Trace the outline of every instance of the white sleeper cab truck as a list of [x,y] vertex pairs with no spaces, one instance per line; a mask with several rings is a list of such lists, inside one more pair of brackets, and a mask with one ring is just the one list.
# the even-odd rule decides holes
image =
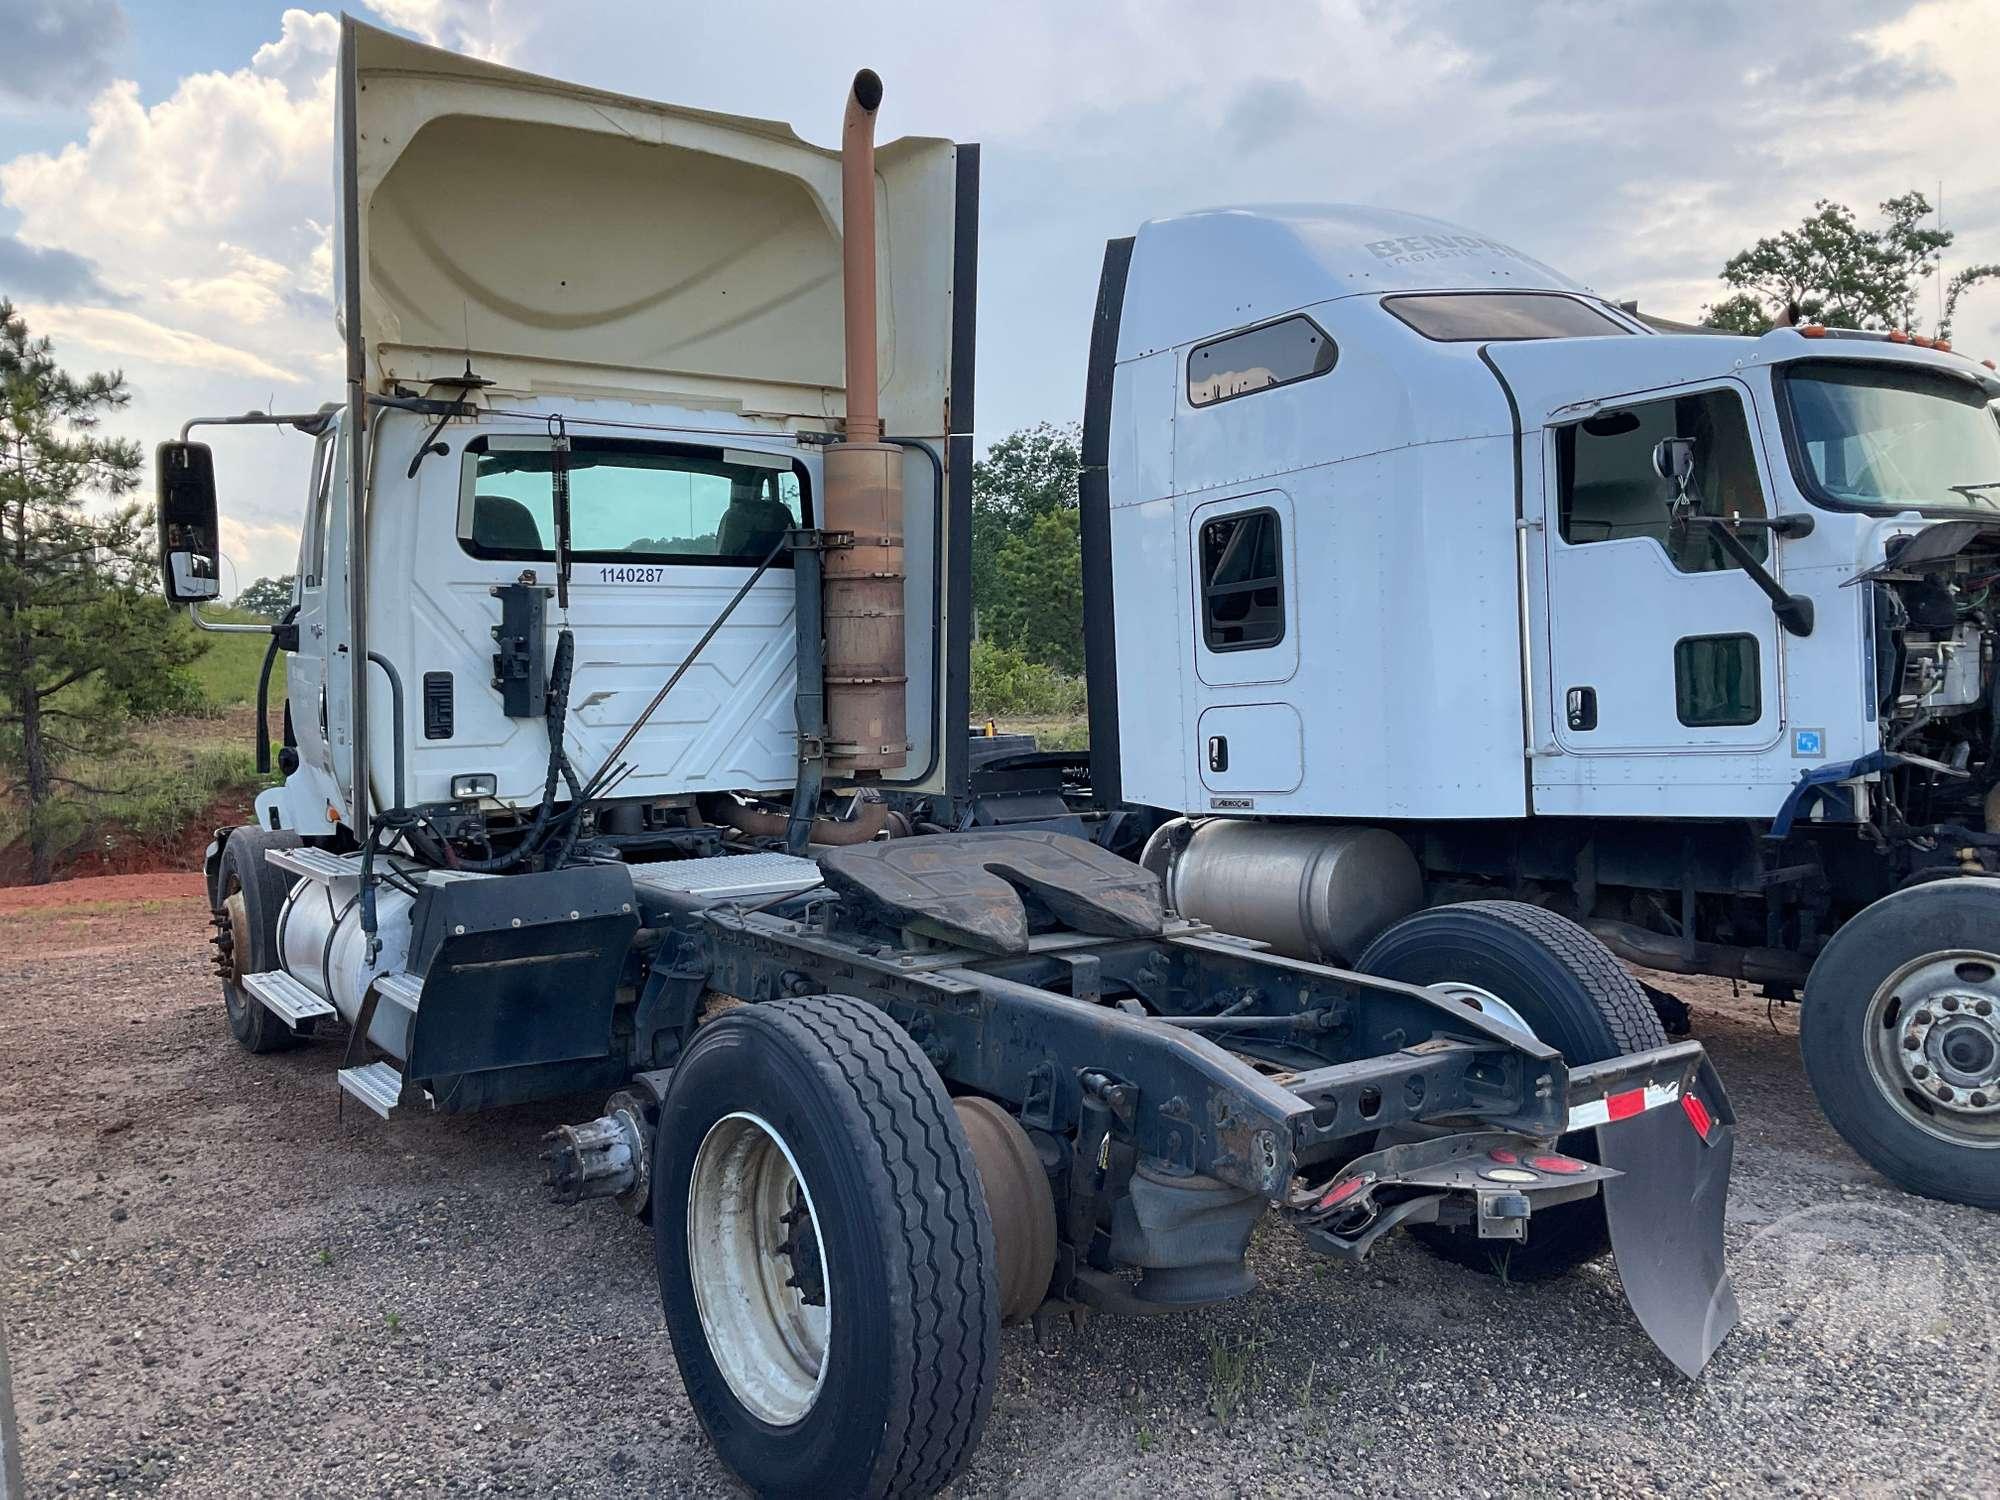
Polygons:
[[[1802,1002],[1804,1060],[1827,1117],[1869,1163],[1914,1192],[2000,1208],[2000,697],[1993,692],[2000,625],[2000,376],[1926,339],[1800,325],[1751,338],[1663,333],[1508,246],[1436,221],[1356,207],[1208,211],[1148,224],[1106,254],[1089,374],[1083,515],[1093,778],[1098,796],[1177,811],[1146,852],[1178,911],[1293,954],[1412,982],[1489,988],[1492,974],[1462,947],[1500,898],[1567,915],[1631,962],[1752,981]],[[1655,1015],[1527,1009],[1510,1016],[1577,1063],[1662,1037]]]
[[[973,1453],[994,1392],[1003,1324],[1084,1308],[1154,1316],[1248,1292],[1250,1233],[1274,1214],[1317,1251],[1353,1262],[1401,1227],[1444,1254],[1493,1268],[1555,1236],[1576,1261],[1611,1250],[1639,1325],[1676,1367],[1693,1376],[1737,1320],[1721,1246],[1735,1119],[1698,1042],[1633,1047],[1588,1066],[1504,1018],[1588,996],[1644,1013],[1645,997],[1587,932],[1524,907],[1463,945],[1505,971],[1474,994],[1297,961],[1169,912],[1148,872],[1084,840],[1033,828],[946,831],[891,801],[962,800],[968,782],[969,544],[978,149],[939,140],[872,141],[882,81],[855,77],[837,153],[773,124],[598,93],[433,50],[345,21],[339,66],[338,276],[348,375],[344,399],[316,413],[232,419],[299,427],[312,441],[296,595],[266,654],[286,657],[283,782],[257,798],[255,825],[219,830],[207,863],[223,1009],[246,1054],[318,1044],[332,1096],[385,1118],[579,1096],[585,1121],[554,1133],[547,1179],[560,1200],[608,1197],[650,1221],[664,1317],[690,1402],[726,1462],[759,1494],[926,1494],[951,1482]],[[197,609],[219,577],[215,456],[188,432],[159,448],[162,566],[169,597]],[[1488,1345],[1448,1333],[1444,1357],[1485,1358]]]

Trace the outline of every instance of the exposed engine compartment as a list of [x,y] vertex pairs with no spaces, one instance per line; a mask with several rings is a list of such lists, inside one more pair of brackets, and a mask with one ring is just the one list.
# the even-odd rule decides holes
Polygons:
[[1866,574],[1873,601],[1873,672],[1883,749],[1895,758],[1883,773],[1880,802],[1865,820],[1887,839],[1994,831],[2000,800],[1995,798],[2000,722],[1996,722],[1994,685],[1996,634],[2000,634],[2000,527],[1953,521],[1892,542],[1887,562]]

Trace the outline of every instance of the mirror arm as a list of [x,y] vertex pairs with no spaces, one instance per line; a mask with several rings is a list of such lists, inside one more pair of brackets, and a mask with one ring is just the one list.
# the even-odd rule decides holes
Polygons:
[[1761,530],[1783,539],[1801,539],[1814,533],[1816,522],[1812,515],[1804,513],[1793,513],[1774,517],[1731,517],[1725,523],[1719,518],[1710,518],[1718,521],[1732,531],[1739,532],[1745,529]]
[[312,436],[317,436],[329,426],[337,412],[332,410],[324,409],[313,413],[272,414],[255,411],[236,416],[191,418],[184,423],[180,431],[180,440],[186,443],[192,430],[198,427],[227,425],[288,426]]
[[239,633],[274,634],[279,627],[269,624],[229,623],[206,620],[201,614],[199,604],[191,603],[186,606],[191,620],[199,630],[212,633]]
[[[1704,515],[1688,515],[1681,518],[1682,524],[1701,525],[1710,531],[1728,554],[1753,580],[1768,597],[1774,614],[1787,632],[1800,637],[1810,636],[1815,620],[1813,601],[1803,595],[1787,593],[1775,578],[1738,536],[1736,527],[1751,522],[1732,522],[1724,518]],[[1811,529],[1811,517],[1779,518],[1780,524],[1766,523],[1778,535],[1793,534],[1782,528],[1782,522],[1797,519],[1805,520],[1807,532]]]

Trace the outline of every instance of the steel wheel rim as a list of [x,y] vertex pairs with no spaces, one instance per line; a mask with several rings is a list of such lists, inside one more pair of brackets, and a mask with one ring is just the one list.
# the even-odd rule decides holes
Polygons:
[[2000,956],[1976,950],[1952,950],[1925,955],[1899,968],[1875,991],[1864,1017],[1864,1051],[1872,1081],[1902,1119],[1929,1134],[1954,1145],[1985,1149],[2000,1149]]
[[228,880],[222,909],[229,923],[230,948],[228,972],[223,975],[225,1007],[233,1020],[240,1020],[251,1002],[241,991],[242,976],[249,970],[248,952],[251,939],[246,897],[240,884],[232,875]]
[[748,1112],[735,1112],[711,1125],[698,1150],[688,1190],[687,1232],[690,1273],[698,1313],[711,1355],[733,1394],[757,1418],[777,1428],[795,1425],[811,1411],[825,1382],[831,1321],[831,1293],[811,1193],[787,1142],[768,1121]]
[[1515,1008],[1490,991],[1469,983],[1453,980],[1448,980],[1429,985],[1431,989],[1442,991],[1472,1009],[1480,1012],[1489,1018],[1538,1040],[1535,1030]]

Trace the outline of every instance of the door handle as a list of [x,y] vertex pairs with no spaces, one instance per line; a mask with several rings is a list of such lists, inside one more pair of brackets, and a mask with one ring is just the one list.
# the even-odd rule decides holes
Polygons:
[[1228,742],[1226,736],[1217,735],[1207,738],[1207,753],[1208,765],[1211,772],[1220,773],[1228,771],[1229,762]]
[[1594,730],[1598,723],[1597,695],[1593,686],[1569,687],[1566,696],[1566,713],[1567,727],[1573,732],[1584,732]]

